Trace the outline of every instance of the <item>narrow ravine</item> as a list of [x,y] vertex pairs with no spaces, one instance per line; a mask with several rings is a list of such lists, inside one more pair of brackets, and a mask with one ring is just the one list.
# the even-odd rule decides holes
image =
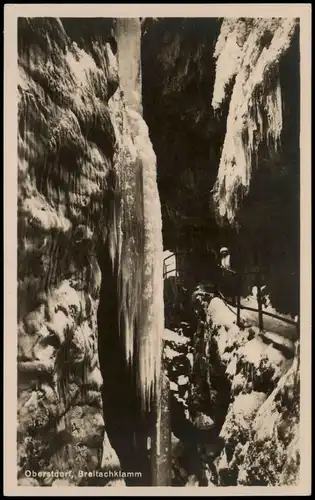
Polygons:
[[[195,320],[189,325],[185,320],[176,327],[173,322],[174,331],[166,329],[164,353],[165,363],[171,386],[173,417],[172,421],[173,443],[173,484],[181,486],[194,484],[196,486],[234,486],[238,484],[250,484],[253,479],[256,485],[262,485],[276,481],[278,471],[266,470],[262,468],[252,470],[249,464],[244,478],[245,471],[242,467],[242,459],[249,443],[254,447],[256,438],[252,425],[256,413],[261,414],[260,406],[268,412],[268,405],[272,406],[274,397],[278,398],[279,428],[285,429],[288,442],[296,439],[296,426],[298,422],[298,396],[295,402],[296,406],[292,414],[292,420],[286,421],[286,403],[283,397],[287,389],[283,384],[286,378],[293,382],[292,391],[297,394],[299,386],[295,352],[276,342],[267,341],[256,326],[237,327],[235,314],[223,300],[202,290],[200,286],[190,298],[194,306]],[[293,475],[297,472],[299,459],[295,449],[290,459]],[[278,462],[284,462],[284,456]],[[263,439],[268,439],[268,433]]]
[[[18,319],[18,388],[17,481],[20,486],[96,486],[100,487],[169,486],[178,487],[267,486],[297,484],[300,470],[299,429],[299,178],[299,24],[297,19],[226,18],[43,18],[20,18],[18,24]],[[176,256],[171,275],[165,274],[165,251]],[[242,277],[240,283],[229,279],[227,271]],[[265,317],[261,325],[263,300]]]

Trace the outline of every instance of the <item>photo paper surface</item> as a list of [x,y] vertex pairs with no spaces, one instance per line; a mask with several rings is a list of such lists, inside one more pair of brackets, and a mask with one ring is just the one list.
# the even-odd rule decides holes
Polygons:
[[175,495],[310,495],[311,431],[311,328],[310,191],[311,9],[309,4],[256,5],[47,5],[5,5],[4,58],[5,213],[4,446],[5,494],[38,496]]

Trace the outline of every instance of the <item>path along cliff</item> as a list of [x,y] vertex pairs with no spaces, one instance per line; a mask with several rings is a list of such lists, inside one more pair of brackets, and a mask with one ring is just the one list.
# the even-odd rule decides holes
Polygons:
[[173,441],[173,479],[175,484],[191,486],[278,485],[297,484],[299,480],[300,453],[299,446],[299,339],[287,346],[287,339],[268,331],[260,332],[257,326],[237,326],[235,312],[220,298],[211,296],[200,287],[193,295],[193,313],[172,330],[165,331],[165,364],[170,381],[174,408]]
[[[18,22],[18,405],[18,481],[20,485],[46,486],[69,485],[95,485],[102,486],[152,484],[146,441],[152,421],[150,411],[159,393],[164,316],[163,297],[163,247],[193,247],[219,244],[223,237],[240,244],[244,266],[250,266],[255,254],[270,266],[270,288],[277,308],[298,310],[296,294],[279,294],[279,268],[297,268],[298,172],[298,139],[288,140],[297,112],[294,107],[299,92],[288,89],[286,50],[296,57],[297,21],[273,20],[210,20],[205,32],[196,31],[196,20],[177,20],[171,28],[169,22],[149,20],[148,25],[138,19],[20,18]],[[217,298],[210,301],[203,295],[185,303],[192,315],[167,328],[181,327],[185,336],[168,332],[164,353],[172,391],[171,426],[173,431],[174,485],[289,484],[297,481],[299,464],[298,433],[299,411],[299,356],[298,341],[292,358],[261,338],[255,328],[237,327],[229,310]],[[132,471],[140,466],[144,478],[109,479],[92,471]],[[61,477],[39,475],[40,470],[72,472]],[[210,192],[216,180],[215,191],[216,214],[209,207]],[[219,216],[240,229],[238,234],[218,223]],[[240,87],[244,90],[244,105],[239,108],[234,97]],[[283,281],[291,291],[298,289],[289,272]],[[214,112],[221,106],[229,121],[214,119]],[[227,55],[235,57],[227,75],[223,72]],[[256,156],[265,159],[253,170],[248,163]],[[186,91],[195,98],[189,107]],[[261,203],[250,208],[256,195]],[[233,158],[228,154],[232,142]]]

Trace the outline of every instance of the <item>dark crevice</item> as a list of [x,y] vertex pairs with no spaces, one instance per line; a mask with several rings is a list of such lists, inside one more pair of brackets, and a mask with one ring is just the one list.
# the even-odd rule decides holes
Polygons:
[[102,391],[104,419],[107,433],[112,446],[115,450],[120,461],[122,472],[142,472],[142,478],[126,478],[126,486],[147,486],[151,485],[150,467],[146,444],[148,432],[149,416],[143,415],[140,409],[140,404],[134,371],[129,370],[125,357],[123,336],[119,333],[118,316],[117,273],[113,268],[107,247],[105,246],[99,250],[98,259],[102,274],[102,280],[97,318],[98,322],[98,347],[100,367],[103,378],[103,386]]

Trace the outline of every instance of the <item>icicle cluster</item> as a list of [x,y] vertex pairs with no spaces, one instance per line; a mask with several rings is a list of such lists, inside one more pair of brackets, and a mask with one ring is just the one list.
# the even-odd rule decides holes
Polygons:
[[162,337],[164,326],[163,282],[163,251],[161,209],[156,178],[156,159],[150,139],[147,127],[142,117],[141,92],[141,67],[140,63],[141,53],[141,24],[139,18],[116,19],[116,30],[120,87],[125,105],[125,110],[121,111],[121,96],[116,93],[111,100],[112,114],[117,140],[117,153],[115,161],[116,175],[119,184],[116,188],[117,198],[115,200],[109,237],[112,262],[117,269],[120,332],[125,344],[126,360],[137,376],[137,383],[141,397],[143,410],[150,408],[152,403],[158,399],[161,363]]
[[213,109],[217,111],[227,97],[227,89],[232,86],[225,138],[220,161],[218,176],[213,191],[214,201],[221,219],[226,218],[233,223],[242,197],[248,193],[253,169],[258,165],[258,149],[262,143],[271,154],[279,149],[282,127],[282,103],[278,64],[280,58],[289,46],[298,20],[278,18],[268,19],[258,18],[256,19],[224,19],[217,43],[214,56],[217,60],[216,65],[216,77],[212,102]]
[[118,195],[114,204],[109,238],[112,261],[118,272],[118,292],[120,308],[120,333],[124,336],[126,359],[132,367],[138,370],[138,382],[144,409],[150,406],[153,395],[157,396],[160,371],[162,340],[164,326],[163,285],[163,254],[161,209],[156,180],[156,159],[144,120],[137,111],[127,108],[124,114],[121,114],[119,101],[113,99],[111,104],[115,118],[116,136],[119,141],[115,165],[119,184],[116,188]]
[[161,209],[156,177],[156,159],[145,122],[137,112],[130,110],[128,117],[132,127],[134,140],[139,156],[139,160],[142,166],[142,190],[135,195],[143,198],[144,233],[143,250],[144,248],[143,264],[142,310],[139,325],[140,334],[139,357],[140,364],[139,369],[140,384],[150,401],[150,391],[154,384],[156,388],[160,379],[162,340],[164,325],[163,278],[163,254],[162,231]]

